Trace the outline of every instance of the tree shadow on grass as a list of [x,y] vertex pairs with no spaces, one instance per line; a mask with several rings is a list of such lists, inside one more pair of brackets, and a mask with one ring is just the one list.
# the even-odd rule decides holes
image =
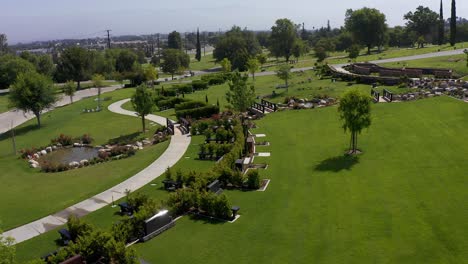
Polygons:
[[[36,125],[38,124],[29,124],[31,125],[24,126],[17,128],[14,129],[14,132],[15,136],[20,136],[32,131],[38,130],[40,128]],[[1,134],[0,135],[0,141],[11,138],[11,130],[9,130],[5,132]]]
[[202,222],[203,224],[222,225],[227,223],[228,222],[220,219],[214,218],[207,216],[200,215],[194,214],[189,214],[189,218],[191,221],[198,222]]
[[315,167],[315,170],[320,171],[326,171],[339,172],[343,170],[349,170],[360,161],[358,156],[350,155],[345,154],[340,156],[329,158],[323,161]]

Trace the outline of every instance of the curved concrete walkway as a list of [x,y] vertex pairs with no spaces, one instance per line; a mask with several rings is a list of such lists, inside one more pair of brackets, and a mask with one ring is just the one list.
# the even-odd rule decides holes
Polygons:
[[[6,112],[0,113],[0,134],[9,131],[11,128],[11,124],[13,121],[13,127],[16,127],[29,120],[36,117],[31,113],[25,113],[20,110],[14,109]],[[98,94],[98,88],[90,88],[78,91],[77,91],[73,98],[73,101],[76,102],[89,97],[94,96]],[[52,110],[56,107],[58,107],[70,104],[70,97],[61,94],[59,99],[55,105],[51,108],[43,112],[44,113]],[[107,87],[101,88],[101,93],[105,93],[121,89],[122,85],[115,85]]]
[[[45,217],[30,223],[5,232],[2,236],[9,236],[14,238],[17,244],[54,229],[66,223],[69,216],[73,214],[81,217],[106,206],[112,203],[113,200],[117,200],[124,197],[126,190],[134,191],[148,184],[164,173],[167,167],[171,167],[177,163],[183,156],[187,149],[191,141],[190,135],[182,135],[179,129],[176,129],[168,147],[164,153],[155,161],[147,167],[135,175],[121,183],[103,192],[54,214]],[[121,106],[131,99],[125,99],[112,104],[107,108],[112,112],[136,117],[136,113],[122,109]],[[166,125],[166,118],[154,115],[147,115],[147,119],[162,125]]]

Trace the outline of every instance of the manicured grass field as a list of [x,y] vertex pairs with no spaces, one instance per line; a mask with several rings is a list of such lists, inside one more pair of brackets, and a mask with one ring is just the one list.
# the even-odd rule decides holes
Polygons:
[[468,75],[468,68],[466,59],[466,55],[462,55],[450,56],[446,56],[433,58],[416,60],[403,62],[391,63],[382,64],[382,66],[389,67],[399,68],[406,67],[419,67],[434,68],[451,69],[457,74],[461,76]]
[[408,103],[378,104],[373,107],[373,125],[359,137],[359,146],[364,153],[354,159],[343,156],[350,139],[341,129],[336,108],[281,112],[272,114],[257,122],[259,128],[254,133],[266,133],[272,155],[268,158],[269,168],[260,172],[263,176],[272,180],[266,192],[249,192],[227,191],[230,200],[241,207],[241,217],[234,223],[216,223],[184,217],[174,227],[151,241],[135,246],[141,258],[151,263],[398,263],[466,263],[468,258],[468,235],[467,172],[466,154],[468,150],[468,104],[446,97],[441,97]]
[[[361,51],[361,55],[355,60],[359,62],[370,61],[393,58],[409,56],[436,52],[440,51],[444,51],[453,50],[453,48],[448,44],[440,46],[435,45],[431,46],[427,46],[424,48],[390,48],[379,53],[374,53],[370,55],[367,55],[367,49]],[[330,58],[325,61],[331,64],[347,63],[349,60],[349,58]],[[463,43],[457,43],[455,48],[459,49],[468,48],[468,42]]]
[[[17,156],[12,156],[12,145],[9,133],[5,133],[0,139],[0,148],[2,152],[0,158],[0,183],[0,199],[3,203],[0,207],[0,226],[4,231],[63,209],[119,183],[143,169],[157,158],[168,147],[168,142],[138,152],[136,156],[123,160],[109,162],[80,169],[57,173],[41,173],[28,167],[28,163]],[[50,140],[62,133],[76,137],[88,132],[95,140],[94,145],[104,144],[113,137],[141,132],[141,124],[138,118],[129,117],[113,113],[107,110],[107,106],[111,103],[131,96],[134,90],[130,89],[105,94],[113,97],[112,101],[107,101],[103,103],[104,108],[103,112],[83,114],[81,109],[95,107],[96,103],[92,98],[77,102],[70,106],[63,107],[43,115],[43,127],[38,130],[34,119],[16,129],[16,141],[18,149],[50,145]],[[156,127],[149,124],[148,128],[154,131]],[[148,132],[148,137],[152,134]]]

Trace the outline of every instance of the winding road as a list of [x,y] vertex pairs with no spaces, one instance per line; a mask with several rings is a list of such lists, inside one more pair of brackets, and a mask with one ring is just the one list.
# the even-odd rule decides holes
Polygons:
[[[191,136],[182,134],[179,129],[176,129],[168,147],[164,153],[150,165],[138,173],[119,184],[90,198],[71,206],[61,211],[3,233],[3,236],[9,236],[14,238],[16,243],[22,242],[52,230],[66,223],[69,216],[73,214],[81,217],[109,205],[114,201],[124,197],[126,190],[134,191],[150,183],[164,173],[166,169],[176,164],[183,156],[191,142]],[[108,107],[109,111],[119,114],[137,117],[135,112],[122,109],[122,105],[131,99],[126,99],[113,103]],[[146,118],[161,125],[166,125],[166,118],[155,115],[148,115]]]

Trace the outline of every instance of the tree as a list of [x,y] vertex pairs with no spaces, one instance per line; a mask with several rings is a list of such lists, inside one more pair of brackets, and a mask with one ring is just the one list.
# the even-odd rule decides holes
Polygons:
[[19,74],[24,73],[35,71],[34,65],[27,61],[21,58],[11,55],[7,54],[0,57],[0,89],[6,89],[10,87],[16,80]]
[[0,34],[0,55],[2,55],[8,52],[8,43],[7,36],[4,34]]
[[269,49],[272,54],[277,57],[285,57],[287,62],[289,62],[289,59],[292,54],[294,45],[297,39],[298,39],[297,35],[296,28],[292,21],[288,19],[278,19],[275,24],[272,28],[272,31],[270,39],[270,45]]
[[70,102],[73,103],[73,97],[76,91],[76,87],[74,82],[71,80],[65,83],[63,87],[64,94],[70,97]]
[[251,75],[252,73],[253,80],[255,80],[255,74],[259,69],[259,62],[256,58],[252,58],[248,60],[247,65],[248,70]]
[[279,70],[277,72],[277,77],[285,81],[285,86],[288,87],[288,81],[291,77],[291,69],[289,65],[285,64],[285,65],[280,66]]
[[71,47],[64,50],[59,59],[57,67],[57,72],[63,79],[68,80],[72,80],[77,82],[77,90],[80,90],[80,83],[84,80],[88,80],[92,72],[93,67],[92,62],[92,58],[90,52],[83,48],[79,47]]
[[357,137],[365,127],[366,128],[371,125],[371,107],[372,99],[369,95],[362,93],[358,89],[353,89],[346,92],[341,99],[339,104],[338,111],[340,115],[340,119],[344,121],[342,126],[345,132],[350,130],[351,136],[350,144],[351,150],[350,148],[349,154],[358,154],[357,143]]
[[14,239],[10,237],[5,237],[1,236],[2,232],[0,229],[0,263],[3,264],[11,264],[16,263],[15,258],[16,249],[14,245]]
[[384,44],[385,36],[387,30],[386,17],[378,9],[365,8],[354,11],[350,9],[346,12],[345,26],[348,31],[352,34],[354,39],[359,43],[366,46],[368,49],[368,55],[372,47],[377,45],[380,46]]
[[[422,37],[425,40],[430,33],[434,31],[436,26],[439,24],[439,15],[427,7],[419,6],[414,13],[410,12],[404,15],[404,19],[408,21],[406,24],[407,28],[417,33],[418,39]],[[424,48],[424,42],[420,43],[418,47]]]
[[180,50],[174,49],[167,49],[163,51],[163,62],[161,66],[163,71],[172,75],[172,79],[174,78],[174,74],[178,72],[180,72],[189,67],[190,59],[188,55],[184,53]]
[[51,77],[54,71],[54,64],[50,55],[47,54],[39,55],[34,54],[27,51],[25,51],[20,54],[21,58],[28,61],[35,66],[36,71],[41,74],[43,74]]
[[262,53],[257,55],[257,59],[261,65],[262,66],[267,62],[268,58],[266,54]]
[[182,50],[182,42],[180,33],[176,31],[172,31],[174,32],[169,33],[168,38],[168,49],[173,49]]
[[232,66],[230,60],[228,58],[224,58],[220,63],[222,71],[225,73],[228,73],[232,71]]
[[444,44],[445,36],[445,24],[443,12],[443,1],[441,0],[440,3],[439,19],[438,24],[438,43],[439,45],[443,45]]
[[457,25],[456,8],[456,1],[454,0],[452,0],[451,6],[451,10],[450,27],[450,42],[451,46],[454,46],[456,42],[457,29]]
[[136,54],[133,51],[125,49],[126,50],[121,50],[116,58],[116,63],[115,61],[116,66],[116,70],[121,73],[127,73],[132,72],[134,63],[136,62],[138,58]]
[[98,109],[101,110],[101,88],[104,87],[104,80],[105,80],[104,76],[103,76],[99,74],[94,74],[92,77],[92,82],[94,87],[98,89]]
[[465,49],[464,52],[466,54],[467,68],[468,66],[468,49]]
[[196,49],[196,54],[195,56],[196,60],[200,62],[201,60],[201,50],[200,35],[199,30],[197,27],[197,32]]
[[41,121],[40,116],[42,111],[52,106],[57,100],[52,82],[48,77],[33,71],[31,72],[20,74],[10,90],[9,100],[12,105],[17,108],[26,112],[31,111],[36,116],[38,127],[41,127]]
[[302,41],[303,40],[298,39],[295,43],[292,50],[292,55],[298,60],[300,56],[301,56],[308,53],[309,50],[307,45],[306,42]]
[[132,96],[131,101],[134,108],[139,117],[141,117],[142,121],[143,133],[146,131],[145,126],[145,116],[149,114],[153,111],[154,107],[153,95],[151,91],[145,86],[141,86],[136,89],[136,90],[134,95]]
[[316,46],[314,47],[315,57],[317,57],[318,62],[322,62],[328,57],[326,49],[322,46]]
[[226,32],[226,34],[220,37],[216,44],[213,52],[213,56],[218,63],[222,61],[225,57],[231,62],[232,68],[237,70],[242,71],[246,70],[246,66],[248,59],[255,56],[261,52],[260,46],[253,32],[246,30],[242,30],[238,27],[234,26],[230,31]]
[[145,67],[143,71],[144,71],[145,79],[149,81],[151,81],[151,85],[154,86],[154,79],[155,81],[158,77],[158,72],[154,66],[150,65],[146,67]]
[[349,49],[348,47],[349,58],[352,59],[356,59],[359,55],[361,48],[359,45],[352,45]]
[[245,112],[250,107],[251,107],[255,100],[255,89],[253,85],[249,87],[247,83],[248,75],[241,75],[240,71],[236,71],[232,74],[232,78],[229,83],[229,90],[226,94],[227,101],[231,104],[234,109],[240,112]]

